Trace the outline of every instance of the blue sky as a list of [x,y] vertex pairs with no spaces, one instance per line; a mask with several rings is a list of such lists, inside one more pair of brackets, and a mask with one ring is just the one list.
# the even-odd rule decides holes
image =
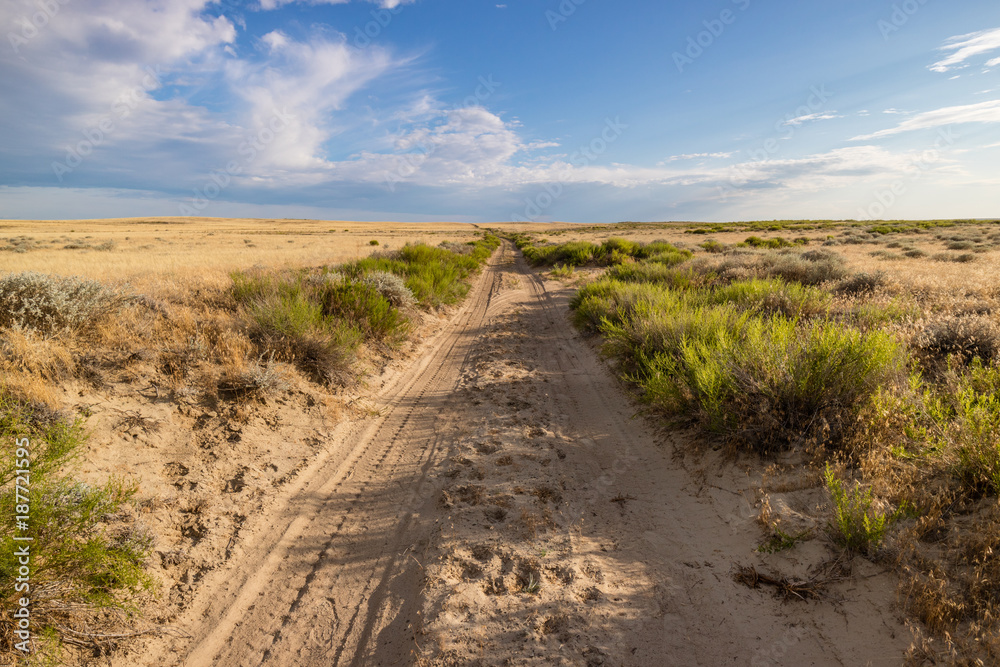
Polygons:
[[0,218],[64,218],[193,215],[378,220],[549,221],[941,218],[1000,216],[1000,7],[995,2],[722,0],[707,2],[568,0],[481,2],[477,0],[9,0],[0,7]]

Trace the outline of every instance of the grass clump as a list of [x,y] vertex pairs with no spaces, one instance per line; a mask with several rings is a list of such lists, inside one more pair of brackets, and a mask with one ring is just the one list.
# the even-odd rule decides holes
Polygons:
[[489,236],[460,251],[423,245],[408,245],[398,251],[382,254],[331,269],[273,272],[254,270],[233,273],[230,292],[248,325],[249,333],[263,355],[293,363],[314,380],[325,384],[345,382],[360,345],[364,343],[386,350],[398,345],[411,331],[410,311],[417,305],[428,307],[454,302],[468,293],[469,279],[500,242],[496,237]]
[[559,279],[567,279],[573,277],[575,271],[574,267],[556,264],[551,272],[552,276]]
[[[14,610],[20,597],[31,597],[32,634],[46,634],[56,643],[68,631],[76,643],[96,624],[105,626],[123,621],[127,614],[137,611],[136,596],[152,590],[153,582],[144,567],[152,546],[152,537],[138,522],[131,502],[138,485],[115,477],[100,485],[85,484],[74,477],[73,469],[82,452],[86,438],[81,427],[43,409],[20,403],[0,394],[0,519],[4,527],[0,541],[0,597],[5,610]],[[14,550],[26,543],[13,540],[16,535],[31,536],[29,590],[17,589],[21,564]],[[15,634],[9,613],[0,622],[2,633],[0,651],[12,651]],[[17,497],[18,469],[30,468],[28,508],[23,508],[24,500]],[[28,509],[27,532],[15,525],[15,516],[22,514]]]
[[740,247],[749,247],[761,249],[772,249],[792,248],[799,245],[807,245],[810,241],[804,237],[799,237],[791,241],[779,236],[771,239],[763,239],[757,236],[750,236],[742,243],[737,245]]
[[355,351],[363,340],[363,332],[352,322],[346,322],[330,316],[324,309],[327,305],[327,292],[335,292],[331,299],[335,300],[343,279],[317,280],[302,272],[269,273],[257,271],[232,273],[233,286],[231,292],[247,323],[249,335],[263,353],[268,353],[280,360],[292,362],[315,381],[326,384],[342,381],[354,359]]
[[833,503],[834,520],[831,529],[834,539],[845,548],[870,556],[876,555],[883,544],[888,530],[899,515],[898,511],[891,514],[880,507],[871,489],[862,490],[856,486],[850,489],[827,464],[824,474],[826,485]]
[[764,542],[758,546],[757,551],[761,553],[774,554],[794,548],[796,545],[810,537],[811,531],[807,529],[794,534],[790,534],[775,526],[770,531],[770,533]]

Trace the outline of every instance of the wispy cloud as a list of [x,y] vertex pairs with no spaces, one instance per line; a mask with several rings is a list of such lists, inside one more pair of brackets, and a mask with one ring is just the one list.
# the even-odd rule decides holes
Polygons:
[[[346,4],[352,0],[259,0],[259,8],[263,10],[274,10],[290,4],[327,5]],[[376,4],[385,9],[394,9],[399,6],[407,4],[411,4],[417,0],[366,0],[371,3]]]
[[929,129],[964,123],[1000,123],[1000,100],[993,100],[977,104],[948,107],[927,112],[917,114],[901,122],[897,126],[869,134],[853,137],[850,141],[866,141],[910,131]]
[[[936,62],[929,67],[932,71],[945,72],[955,69],[968,66],[967,61],[974,57],[995,51],[1000,49],[1000,28],[995,28],[949,38],[938,50],[951,53],[944,58]],[[986,66],[994,66],[1000,63],[1000,57],[989,61]]]
[[837,119],[844,117],[833,112],[822,112],[820,113],[814,113],[800,116],[787,120],[782,124],[786,126],[798,126],[808,122]]
[[712,152],[710,153],[696,153],[676,155],[670,157],[661,164],[683,160],[706,159],[724,159],[729,158],[736,154],[735,152]]

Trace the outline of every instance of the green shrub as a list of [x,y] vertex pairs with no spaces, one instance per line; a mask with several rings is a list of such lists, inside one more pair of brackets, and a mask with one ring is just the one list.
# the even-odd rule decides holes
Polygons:
[[[644,389],[647,400],[671,413],[696,419],[708,429],[761,452],[790,447],[813,437],[838,446],[854,427],[857,415],[879,386],[891,386],[904,376],[905,350],[889,336],[880,332],[865,333],[842,324],[823,321],[803,321],[800,316],[821,314],[829,304],[830,295],[817,289],[775,281],[754,280],[727,285],[673,290],[661,283],[602,280],[582,288],[571,302],[578,327],[604,334],[606,353],[619,359],[628,377]],[[625,278],[634,267],[620,267],[613,272]]]
[[839,479],[828,464],[825,471],[826,485],[833,501],[834,521],[831,527],[834,538],[845,548],[871,556],[875,555],[883,543],[888,529],[898,516],[898,512],[889,514],[877,505],[871,489],[849,488]]
[[410,330],[409,320],[402,310],[419,303],[427,307],[455,302],[468,292],[468,280],[500,243],[497,237],[488,234],[481,240],[455,250],[419,245],[408,245],[396,252],[380,254],[341,266],[320,271],[297,271],[269,272],[257,269],[232,274],[231,294],[248,322],[250,335],[263,353],[272,353],[280,359],[294,363],[318,383],[344,382],[361,343],[366,341],[392,345],[398,343]]
[[340,270],[351,278],[360,279],[365,275],[380,271],[400,276],[420,304],[427,307],[456,303],[468,293],[468,279],[482,264],[499,244],[499,239],[491,235],[472,246],[470,251],[456,252],[443,248],[437,248],[422,244],[407,245],[398,251],[381,254],[342,266]]
[[782,237],[777,237],[766,240],[756,236],[751,236],[744,240],[745,245],[750,247],[766,249],[774,249],[789,248],[795,245]]
[[708,240],[698,246],[703,249],[707,252],[712,253],[721,253],[726,250],[726,246],[722,243],[714,240]]
[[719,287],[705,295],[705,302],[715,304],[730,303],[742,309],[767,314],[781,314],[791,318],[816,316],[828,311],[832,300],[831,295],[826,291],[796,283],[787,283],[779,279],[753,279],[746,281],[738,281]]
[[397,342],[409,332],[409,320],[371,283],[344,281],[338,283],[331,283],[324,287],[319,295],[322,318],[345,323],[359,330],[367,340]]
[[856,417],[879,386],[895,382],[903,368],[901,351],[889,337],[878,333],[866,335],[834,324],[817,323],[798,329],[794,322],[780,317],[718,318],[716,313],[708,313],[714,317],[701,317],[707,336],[689,336],[674,353],[653,357],[643,378],[657,378],[649,397],[655,404],[661,400],[656,390],[667,381],[666,406],[673,404],[677,395],[687,396],[687,409],[697,406],[694,414],[706,427],[744,445],[763,452],[792,447],[814,439],[825,445],[839,446],[855,427]]
[[[19,439],[26,438],[30,444],[30,471],[28,535],[34,538],[30,545],[30,582],[31,616],[35,634],[62,635],[63,629],[93,631],[86,626],[97,618],[112,619],[114,610],[138,611],[135,596],[152,589],[154,583],[143,567],[152,547],[152,537],[137,521],[131,502],[138,485],[115,477],[100,485],[84,484],[73,477],[73,465],[82,453],[86,438],[80,425],[0,395],[0,518],[0,596],[4,610],[13,610],[25,592],[15,589],[20,565],[14,549],[26,543],[14,541],[15,535],[26,535],[15,524],[19,501],[15,489],[17,470],[26,466],[18,451]],[[11,648],[12,631],[7,618],[0,622],[4,634],[0,648]]]
[[603,242],[595,254],[605,255],[609,255],[617,251],[620,255],[628,257],[637,257],[643,246],[637,242],[619,238],[610,238]]
[[556,245],[536,246],[522,236],[518,236],[516,241],[519,248],[530,263],[537,266],[561,264],[570,267],[575,267],[593,264],[608,266],[617,266],[625,263],[632,259],[646,259],[670,266],[674,266],[684,262],[692,257],[692,252],[685,250],[681,250],[664,241],[655,241],[644,245],[640,243],[618,238],[611,238],[598,245],[584,241],[575,241]]
[[683,269],[675,268],[667,264],[658,262],[636,262],[613,267],[607,271],[606,277],[610,280],[625,282],[646,282],[659,283],[672,289],[686,289],[704,282],[704,276],[689,269]]

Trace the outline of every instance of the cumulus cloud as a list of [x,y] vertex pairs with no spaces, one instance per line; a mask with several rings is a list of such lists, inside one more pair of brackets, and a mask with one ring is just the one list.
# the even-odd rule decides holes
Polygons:
[[[992,52],[1000,49],[1000,28],[995,28],[949,38],[939,50],[945,52],[951,52],[946,57],[936,62],[929,67],[932,71],[945,72],[967,66],[967,61],[977,56]],[[994,66],[1000,63],[1000,57],[987,62],[987,66]]]

